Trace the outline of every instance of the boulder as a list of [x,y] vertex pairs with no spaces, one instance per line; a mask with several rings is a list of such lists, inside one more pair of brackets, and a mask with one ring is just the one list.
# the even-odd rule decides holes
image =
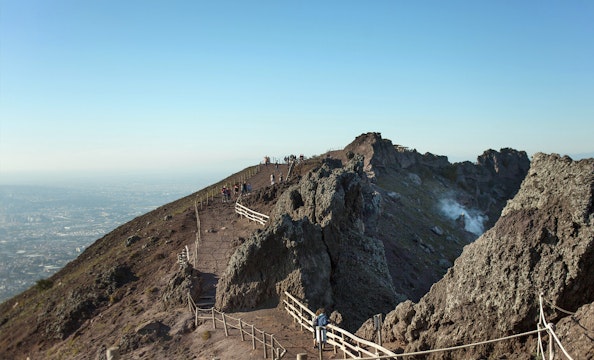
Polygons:
[[199,271],[193,268],[191,264],[185,263],[182,267],[171,276],[161,296],[163,310],[171,309],[182,306],[187,306],[188,300],[188,293],[194,300],[198,299],[202,291],[202,278]]
[[557,323],[555,333],[559,338],[565,349],[574,359],[592,359],[594,356],[594,303],[589,303],[579,308],[573,315],[564,317]]

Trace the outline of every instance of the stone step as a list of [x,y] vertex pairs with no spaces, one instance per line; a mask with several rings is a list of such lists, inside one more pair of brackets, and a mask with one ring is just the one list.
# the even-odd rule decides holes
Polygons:
[[211,308],[216,304],[213,302],[204,302],[202,303],[198,303],[195,305],[199,308]]

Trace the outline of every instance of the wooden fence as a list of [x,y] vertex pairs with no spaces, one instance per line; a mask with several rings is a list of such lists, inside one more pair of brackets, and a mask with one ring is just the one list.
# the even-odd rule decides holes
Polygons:
[[[369,356],[373,357],[380,356],[388,358],[392,355],[395,360],[398,355],[373,342],[362,339],[335,325],[330,324],[326,326],[327,343],[332,346],[334,353],[342,350],[344,358],[360,358],[364,356]],[[299,324],[301,331],[306,330],[313,333],[314,329],[311,324],[314,313],[310,310],[297,299],[289,293],[285,291],[286,299],[283,300],[285,310],[293,317],[294,321]]]
[[245,217],[252,221],[255,221],[263,225],[268,221],[269,217],[268,215],[262,214],[254,211],[240,204],[239,200],[238,200],[235,205],[235,212],[240,215]]
[[232,317],[224,313],[217,310],[213,307],[209,309],[202,309],[197,306],[188,292],[188,302],[190,310],[195,314],[195,326],[198,326],[198,321],[203,320],[212,321],[214,329],[217,329],[217,323],[221,324],[226,336],[230,336],[230,334],[233,329],[238,331],[242,341],[246,341],[246,338],[251,338],[252,348],[257,349],[258,344],[261,344],[263,352],[264,359],[270,358],[275,360],[282,359],[287,351],[276,339],[273,334],[269,334],[254,327],[254,325],[248,324],[237,318]]

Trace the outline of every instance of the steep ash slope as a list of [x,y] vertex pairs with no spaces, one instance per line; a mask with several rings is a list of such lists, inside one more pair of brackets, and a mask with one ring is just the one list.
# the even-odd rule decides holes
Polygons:
[[[416,305],[408,301],[401,304],[387,316],[384,326],[384,342],[397,342],[406,345],[406,351],[438,348],[490,339],[535,329],[538,315],[538,294],[542,292],[547,300],[562,308],[573,311],[594,301],[594,216],[593,212],[594,159],[576,161],[556,155],[537,154],[518,194],[509,202],[495,226],[472,244],[468,245],[444,277]],[[487,356],[507,356],[511,358],[528,358],[534,348],[534,341],[518,341],[469,349],[465,357],[477,358]],[[566,320],[561,334],[580,333],[580,327]],[[548,319],[555,322],[565,314],[558,312],[548,311]],[[461,351],[446,355],[440,354],[435,358],[461,358]],[[587,352],[574,346],[576,358],[586,358]],[[360,334],[370,334],[368,323],[360,330]]]
[[[124,358],[153,358],[186,359],[201,354],[205,345],[196,341],[197,334],[193,333],[193,317],[187,307],[187,296],[190,292],[196,299],[203,290],[203,274],[191,268],[181,270],[176,258],[184,248],[193,244],[196,237],[197,221],[194,208],[195,199],[204,197],[212,189],[204,189],[196,193],[160,207],[117,228],[88,247],[81,255],[51,277],[0,305],[0,359],[94,359],[105,355],[105,347],[119,346]],[[234,214],[232,203],[222,203],[219,198],[201,211],[202,225],[216,224],[213,231],[202,235],[215,237],[220,241],[226,241],[232,246],[257,228],[256,224],[243,221]],[[212,254],[199,254],[198,267],[208,270],[212,262]],[[258,174],[252,181],[254,188],[259,187],[259,177],[264,181],[269,174]],[[238,177],[233,175],[214,186],[218,190],[222,184],[232,183]],[[252,347],[245,345],[247,352]]]

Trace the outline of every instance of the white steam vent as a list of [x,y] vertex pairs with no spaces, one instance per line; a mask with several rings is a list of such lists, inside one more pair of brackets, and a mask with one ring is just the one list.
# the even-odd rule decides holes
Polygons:
[[464,220],[464,229],[469,232],[479,236],[484,232],[484,223],[487,217],[476,210],[468,210],[463,206],[454,200],[452,199],[441,199],[439,205],[440,209],[445,216],[453,220]]

